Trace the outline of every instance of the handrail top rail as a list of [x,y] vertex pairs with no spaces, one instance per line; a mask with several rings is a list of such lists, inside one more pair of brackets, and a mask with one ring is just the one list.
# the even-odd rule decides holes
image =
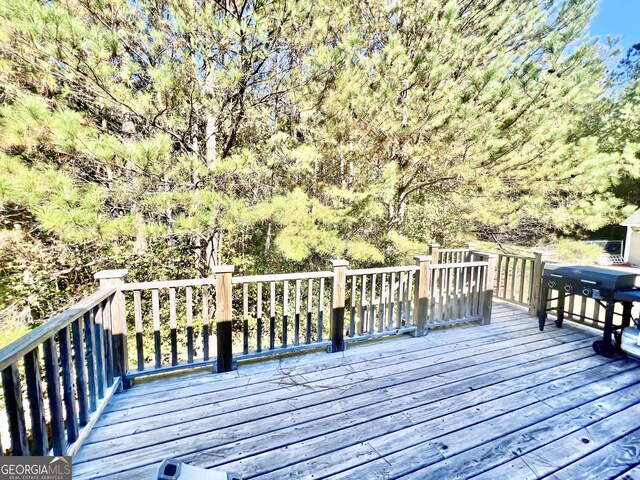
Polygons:
[[364,275],[375,274],[394,273],[412,271],[418,271],[420,267],[416,265],[405,265],[407,266],[386,267],[374,268],[362,269],[346,270],[346,276],[351,276]]
[[98,290],[91,295],[85,298],[60,314],[53,317],[48,321],[42,325],[30,331],[20,338],[0,349],[0,371],[15,363],[28,353],[63,329],[117,291],[116,287],[106,287]]
[[469,267],[488,266],[490,262],[486,261],[476,261],[472,262],[450,263],[433,264],[428,267],[432,270],[435,269],[441,269],[454,268]]
[[122,291],[153,290],[157,290],[166,288],[191,287],[215,285],[216,281],[216,277],[207,277],[203,278],[188,279],[174,280],[162,280],[142,282],[138,282],[124,283],[121,288]]
[[441,249],[437,250],[441,253],[464,252],[468,252],[471,250],[468,248],[452,248],[448,249]]
[[232,277],[232,284],[259,283],[263,283],[281,281],[306,280],[313,279],[333,278],[334,274],[332,271],[317,271],[315,272],[287,273],[281,274],[269,274],[245,276]]

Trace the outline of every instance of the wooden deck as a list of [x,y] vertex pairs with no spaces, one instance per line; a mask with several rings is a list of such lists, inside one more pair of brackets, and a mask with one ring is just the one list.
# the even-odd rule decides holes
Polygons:
[[245,479],[328,478],[362,479],[383,478],[424,479],[455,478],[540,478],[569,479],[640,478],[640,363],[622,358],[608,359],[596,356],[590,347],[595,335],[577,327],[550,327],[539,333],[536,320],[519,307],[496,302],[491,326],[472,324],[431,331],[425,338],[403,337],[351,347],[342,354],[316,353],[240,366],[238,371],[219,375],[200,373],[138,385],[114,397],[74,460],[74,479],[152,479],[160,461],[170,456],[198,466],[236,471]]

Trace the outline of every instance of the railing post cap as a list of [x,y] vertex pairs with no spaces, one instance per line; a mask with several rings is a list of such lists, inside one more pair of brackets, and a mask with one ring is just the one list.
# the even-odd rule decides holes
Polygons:
[[339,259],[335,259],[330,261],[333,268],[340,267],[346,267],[350,264],[349,263],[347,260]]
[[427,262],[431,262],[432,258],[431,256],[426,256],[422,255],[420,256],[414,256],[414,260],[419,263]]
[[214,267],[211,271],[211,273],[215,274],[232,273],[236,270],[234,265],[222,265],[220,266]]
[[440,244],[436,242],[432,243],[431,244],[430,242],[429,247],[435,248],[439,248],[440,246]]
[[123,279],[128,273],[128,269],[116,269],[114,270],[104,270],[97,272],[94,276],[94,280],[111,279]]

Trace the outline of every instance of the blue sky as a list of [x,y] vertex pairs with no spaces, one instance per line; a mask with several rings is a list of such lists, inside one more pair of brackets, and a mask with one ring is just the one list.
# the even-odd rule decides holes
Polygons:
[[607,33],[613,36],[621,35],[622,38],[619,45],[623,48],[623,53],[635,43],[640,43],[640,0],[601,0],[596,15],[591,24],[590,31],[593,35],[597,35],[605,38]]

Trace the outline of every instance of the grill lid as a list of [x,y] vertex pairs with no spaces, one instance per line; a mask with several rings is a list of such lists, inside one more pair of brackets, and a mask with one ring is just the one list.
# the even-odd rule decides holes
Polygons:
[[546,264],[544,270],[544,276],[551,278],[561,279],[566,281],[579,282],[586,285],[594,285],[611,290],[616,290],[634,287],[637,275],[623,270],[593,266],[566,264]]

